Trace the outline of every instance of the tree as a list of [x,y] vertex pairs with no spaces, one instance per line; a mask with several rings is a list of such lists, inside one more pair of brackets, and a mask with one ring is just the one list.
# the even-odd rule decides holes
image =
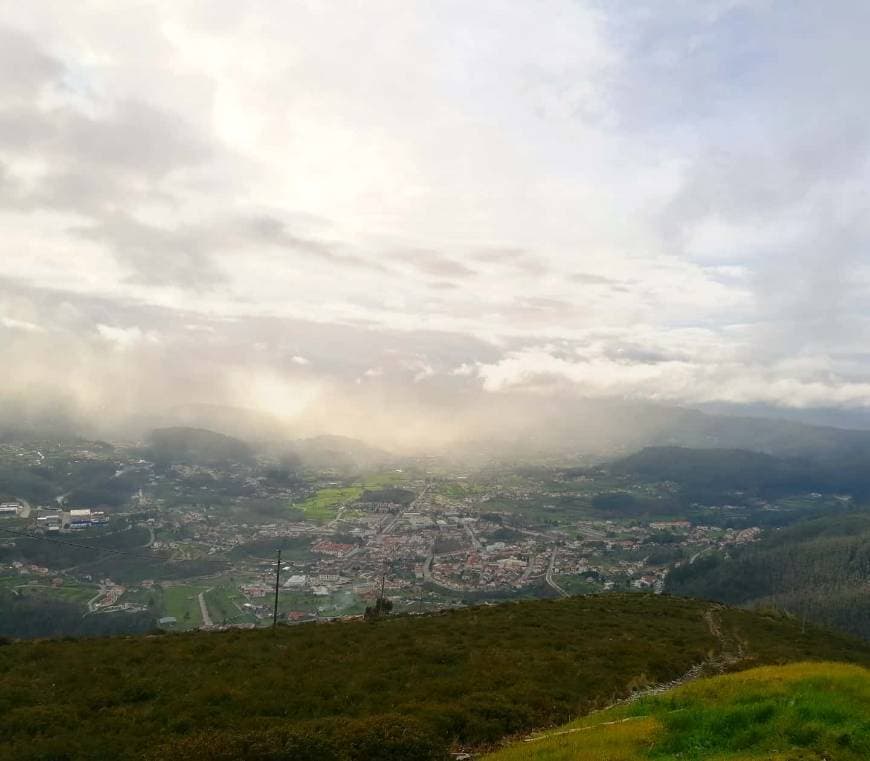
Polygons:
[[379,596],[376,600],[375,605],[366,607],[364,616],[366,620],[374,620],[386,616],[392,611],[393,603],[385,597]]

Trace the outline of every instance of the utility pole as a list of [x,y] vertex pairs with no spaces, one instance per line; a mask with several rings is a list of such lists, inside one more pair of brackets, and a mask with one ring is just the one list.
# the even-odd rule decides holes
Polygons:
[[273,631],[276,630],[278,613],[279,589],[281,565],[281,551],[279,548],[277,559],[275,579],[274,610],[273,608]]

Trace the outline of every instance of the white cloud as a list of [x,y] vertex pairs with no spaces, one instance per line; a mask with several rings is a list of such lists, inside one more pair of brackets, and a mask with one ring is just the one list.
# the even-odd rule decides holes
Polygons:
[[112,326],[103,324],[97,324],[96,329],[100,337],[122,349],[127,349],[143,343],[158,344],[160,341],[158,334],[153,331],[143,331],[139,326],[123,327]]
[[0,325],[10,329],[12,329],[33,332],[40,332],[44,330],[40,325],[27,321],[3,316],[5,317],[0,317]]
[[[30,288],[49,306],[10,310],[1,324],[12,332],[60,331],[80,342],[89,362],[106,362],[91,341],[144,355],[198,339],[211,375],[234,374],[234,355],[257,346],[301,368],[286,374],[422,385],[481,383],[492,391],[557,379],[583,393],[624,395],[690,403],[716,400],[794,405],[863,405],[870,376],[867,253],[870,248],[866,69],[870,60],[861,31],[870,20],[867,3],[777,5],[765,2],[601,3],[554,0],[536,3],[376,0],[363,6],[162,1],[116,10],[116,2],[67,3],[36,0],[0,10],[0,290],[13,296]],[[280,331],[261,336],[267,321],[302,321],[326,341],[282,341]],[[258,397],[291,409],[292,379],[264,374]],[[77,299],[99,303],[86,320],[61,314],[49,305]],[[179,361],[171,387],[200,392],[197,370]],[[381,351],[395,333],[417,341],[390,362]]]
[[553,381],[568,382],[575,393],[592,398],[617,398],[642,399],[681,404],[700,404],[716,402],[751,405],[760,404],[797,408],[826,407],[870,407],[870,381],[854,380],[833,373],[824,358],[813,358],[760,365],[749,363],[705,361],[702,356],[687,360],[667,360],[652,362],[623,361],[598,354],[578,360],[555,356],[543,347],[512,352],[497,362],[478,366],[478,374],[486,391],[499,392],[522,389],[540,393],[553,390]]
[[470,377],[476,375],[477,371],[477,365],[470,363],[463,363],[451,370],[451,375],[459,377]]

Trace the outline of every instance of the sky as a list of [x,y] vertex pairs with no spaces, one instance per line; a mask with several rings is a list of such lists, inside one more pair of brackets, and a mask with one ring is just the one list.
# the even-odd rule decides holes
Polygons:
[[460,419],[496,399],[617,398],[693,406],[719,404],[863,412],[870,406],[870,217],[868,210],[870,5],[862,1],[621,0],[284,2],[266,1],[0,0],[0,348],[4,361],[0,398],[13,412],[56,402],[100,422],[191,404],[235,405],[266,412],[307,430],[392,432],[393,437],[456,436]]

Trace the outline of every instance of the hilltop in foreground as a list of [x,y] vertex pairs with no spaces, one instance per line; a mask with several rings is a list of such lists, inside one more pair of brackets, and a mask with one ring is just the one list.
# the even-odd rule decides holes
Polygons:
[[448,749],[492,747],[506,737],[569,721],[642,688],[708,672],[806,660],[838,660],[870,666],[870,645],[795,623],[791,620],[693,600],[646,595],[611,595],[525,602],[368,622],[352,621],[261,630],[119,638],[20,642],[0,647],[0,760],[137,759],[287,761],[422,761],[446,758]]
[[870,755],[870,669],[834,663],[803,663],[754,669],[745,672],[701,680],[659,696],[646,698],[592,715],[544,735],[532,737],[487,757],[486,761],[666,761],[673,759],[709,759],[719,761],[865,761]]

